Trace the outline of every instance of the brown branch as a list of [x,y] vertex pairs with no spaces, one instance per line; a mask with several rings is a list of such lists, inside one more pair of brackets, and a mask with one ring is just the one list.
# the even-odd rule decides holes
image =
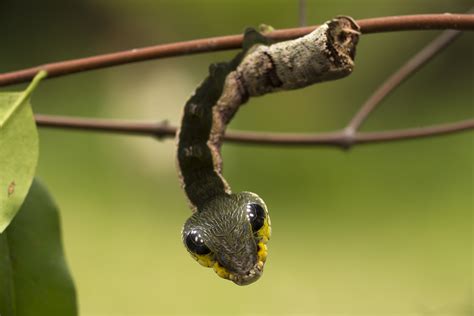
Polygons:
[[[376,132],[360,132],[350,135],[343,131],[315,134],[295,134],[273,133],[243,132],[227,132],[224,138],[229,142],[266,145],[288,145],[293,146],[316,145],[334,146],[344,148],[348,148],[356,144],[364,144],[402,140],[420,138],[454,133],[474,129],[474,119],[453,123],[436,125],[427,127],[399,130]],[[150,123],[94,119],[76,118],[42,115],[39,114],[35,116],[38,126],[42,127],[76,129],[88,131],[98,131],[123,134],[152,136],[161,139],[174,137],[178,128],[169,125],[165,122],[159,123]]]
[[462,32],[451,30],[443,32],[402,66],[383,83],[373,93],[362,106],[349,123],[346,128],[346,133],[352,133],[356,131],[381,102],[383,100],[392,92],[418,70],[422,67],[457,38]]
[[77,130],[106,132],[113,133],[135,135],[152,136],[160,138],[174,137],[177,128],[168,125],[167,122],[145,122],[137,121],[137,122],[117,120],[84,118],[36,114],[35,116],[36,122],[39,127],[46,127]]
[[226,134],[226,140],[234,142],[264,145],[315,146],[313,145],[333,146],[347,149],[355,145],[397,141],[429,137],[450,134],[474,129],[474,119],[445,124],[442,124],[419,128],[374,132],[357,132],[350,136],[343,130],[335,132],[315,134],[293,134],[271,133],[237,132]]
[[[363,123],[367,118],[386,97],[404,82],[412,75],[414,74],[445,48],[455,40],[462,32],[454,30],[447,30],[442,33],[409,60],[376,89],[366,101],[345,128],[346,133],[351,134],[358,130]],[[474,7],[466,12],[466,14],[472,14],[474,11]]]
[[[41,70],[46,70],[49,78],[61,76],[86,71],[153,59],[215,51],[234,49],[241,47],[243,36],[239,35],[226,36],[159,45],[77,59],[53,63],[38,66],[22,70],[0,74],[0,87],[29,81]],[[458,14],[426,14],[421,15],[393,16],[358,20],[362,33],[367,34],[372,33],[413,30],[440,29],[474,30],[474,15]],[[278,40],[287,40],[302,36],[314,30],[316,26],[277,30],[267,35],[272,38]]]

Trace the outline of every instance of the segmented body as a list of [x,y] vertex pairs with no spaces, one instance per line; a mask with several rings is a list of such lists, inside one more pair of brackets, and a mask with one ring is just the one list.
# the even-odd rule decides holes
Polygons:
[[229,186],[222,175],[222,159],[220,154],[221,140],[226,127],[240,106],[253,96],[258,96],[275,91],[301,88],[317,82],[336,79],[346,76],[352,72],[355,49],[359,36],[358,27],[352,19],[347,17],[340,17],[325,23],[313,32],[299,39],[273,44],[265,37],[254,30],[247,30],[244,39],[244,51],[238,55],[230,62],[211,65],[208,76],[185,105],[181,128],[178,134],[178,168],[182,184],[192,208],[195,212],[183,227],[183,239],[188,250],[195,259],[203,265],[213,267],[219,275],[241,285],[252,283],[261,275],[267,254],[266,244],[270,236],[270,221],[265,203],[255,194],[247,192],[232,194]]

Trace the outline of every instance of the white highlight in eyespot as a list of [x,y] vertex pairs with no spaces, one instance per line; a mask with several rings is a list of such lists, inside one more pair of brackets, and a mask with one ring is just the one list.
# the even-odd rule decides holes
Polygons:
[[201,234],[197,231],[196,230],[192,230],[190,234],[194,234],[195,235],[194,240],[195,243],[199,243],[204,244],[204,241]]
[[256,215],[255,216],[254,212],[252,212],[252,209],[250,205],[247,205],[247,212],[246,216],[248,220],[249,220],[253,219]]

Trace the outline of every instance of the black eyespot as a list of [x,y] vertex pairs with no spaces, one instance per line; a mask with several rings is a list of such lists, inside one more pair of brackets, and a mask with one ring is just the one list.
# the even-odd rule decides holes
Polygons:
[[250,222],[252,226],[252,230],[255,232],[259,230],[259,229],[263,227],[265,218],[266,216],[265,212],[262,206],[258,204],[254,203],[252,203],[247,205],[247,217]]
[[204,255],[210,253],[210,250],[205,244],[201,234],[197,231],[193,230],[187,235],[185,239],[185,243],[188,249],[192,252],[199,255]]

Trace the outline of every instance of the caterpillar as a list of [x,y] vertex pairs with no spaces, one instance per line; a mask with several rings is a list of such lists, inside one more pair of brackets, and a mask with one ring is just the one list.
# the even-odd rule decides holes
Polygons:
[[232,193],[230,187],[222,174],[221,141],[226,128],[240,106],[247,102],[250,97],[260,96],[271,92],[302,88],[315,83],[342,78],[353,72],[356,46],[360,35],[359,27],[352,18],[341,16],[324,23],[308,35],[289,41],[274,43],[268,38],[253,29],[247,29],[244,34],[243,51],[230,61],[212,64],[209,69],[209,74],[186,103],[180,129],[177,133],[177,165],[180,180],[194,214],[185,222],[182,232],[183,243],[192,257],[205,267],[212,267],[220,277],[230,280],[239,285],[245,285],[255,282],[262,274],[267,255],[267,244],[271,234],[271,226],[269,214],[266,204],[257,194],[249,192]]

